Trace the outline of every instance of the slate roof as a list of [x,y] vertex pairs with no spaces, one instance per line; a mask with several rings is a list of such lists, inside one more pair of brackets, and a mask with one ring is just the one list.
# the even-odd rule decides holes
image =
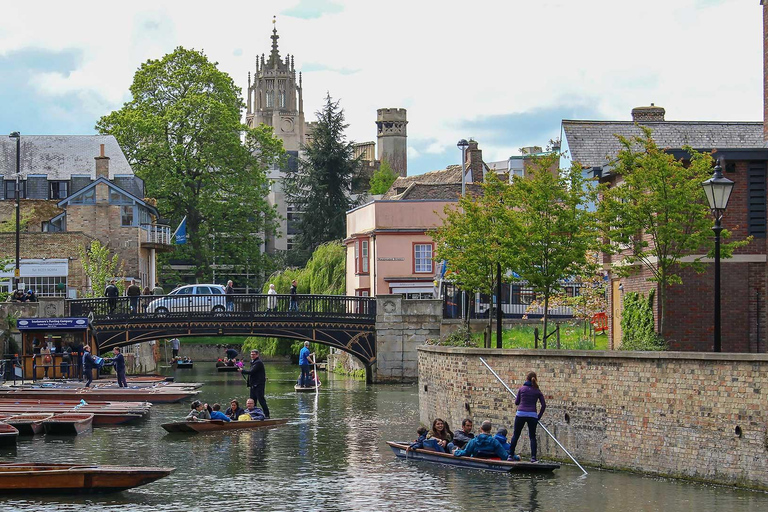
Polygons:
[[[653,138],[660,147],[674,149],[688,145],[698,150],[709,151],[716,149],[764,149],[763,122],[720,122],[698,121],[660,121],[641,123],[651,129]],[[633,121],[606,121],[562,120],[562,127],[572,159],[585,167],[602,167],[610,162],[622,147],[616,135],[628,137],[643,134]]]
[[[383,198],[394,200],[457,200],[461,195],[461,183],[417,183],[410,184],[402,194]],[[482,188],[480,184],[470,183],[466,183],[466,192],[477,195],[482,194]]]
[[[134,175],[133,171],[114,136],[108,135],[21,135],[21,155],[20,168],[22,175],[43,174],[48,175],[48,180],[68,180],[73,174],[89,176],[95,180],[95,159],[100,153],[100,144],[105,144],[105,156],[110,157],[109,166],[109,178],[113,179],[115,175]],[[5,136],[0,136],[0,173],[7,179],[16,172],[16,140]]]

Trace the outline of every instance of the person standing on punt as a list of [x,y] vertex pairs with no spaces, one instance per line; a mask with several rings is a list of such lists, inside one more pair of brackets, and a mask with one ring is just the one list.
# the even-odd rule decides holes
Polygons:
[[97,366],[91,353],[91,349],[89,345],[85,345],[83,349],[82,362],[84,375],[86,379],[85,387],[89,387],[92,382],[92,371]]
[[173,359],[174,359],[178,356],[179,352],[180,344],[180,340],[177,338],[173,338],[169,341],[171,342],[172,354]]
[[119,387],[123,388],[123,387],[127,388],[126,371],[125,360],[120,348],[121,347],[115,347],[113,351],[115,355],[113,361],[114,366],[117,376],[117,382]]
[[266,418],[269,419],[270,415],[265,396],[265,390],[266,378],[265,367],[258,350],[254,349],[250,351],[251,359],[250,370],[237,369],[242,373],[248,375],[247,384],[250,389],[250,397],[255,403],[258,402],[261,406]]
[[310,387],[310,364],[314,364],[314,359],[310,352],[309,345],[310,345],[309,341],[304,341],[304,347],[300,350],[299,359],[299,364],[301,371],[299,387]]
[[[532,371],[527,374],[525,383],[519,388],[515,403],[518,407],[515,419],[513,436],[510,445],[510,454],[508,460],[520,460],[520,457],[514,453],[521,433],[524,425],[528,424],[528,432],[530,441],[531,453],[531,462],[537,462],[537,452],[536,427],[546,408],[546,404],[543,393],[539,389],[536,373]],[[537,402],[541,401],[541,409],[537,414]]]

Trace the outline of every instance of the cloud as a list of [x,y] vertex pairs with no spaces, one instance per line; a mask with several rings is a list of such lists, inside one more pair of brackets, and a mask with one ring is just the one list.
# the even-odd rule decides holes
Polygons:
[[281,11],[281,14],[292,17],[303,19],[316,19],[326,14],[331,14],[338,13],[343,11],[343,6],[335,2],[328,0],[300,0],[295,6]]
[[302,64],[301,71],[304,73],[317,72],[324,71],[341,74],[342,75],[349,75],[357,73],[361,70],[360,69],[336,68],[318,63],[310,62]]

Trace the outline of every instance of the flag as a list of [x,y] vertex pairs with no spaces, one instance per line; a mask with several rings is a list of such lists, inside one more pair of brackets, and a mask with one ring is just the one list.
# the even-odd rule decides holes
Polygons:
[[176,241],[175,243],[180,245],[187,243],[186,222],[186,215],[182,220],[177,228],[174,233]]

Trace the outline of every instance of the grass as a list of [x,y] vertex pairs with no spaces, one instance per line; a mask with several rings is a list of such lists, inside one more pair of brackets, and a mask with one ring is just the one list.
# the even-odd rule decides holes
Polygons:
[[[590,335],[585,336],[582,324],[560,323],[560,348],[566,350],[607,350],[607,335],[601,334],[594,337],[594,342]],[[503,330],[502,335],[503,348],[534,348],[534,330],[537,325],[519,325],[509,329]],[[474,334],[472,339],[478,347],[483,345],[483,332]],[[556,335],[552,334],[548,339],[547,348],[552,349],[557,349]],[[543,348],[542,337],[543,337],[542,326],[539,326],[539,348]],[[495,346],[495,330],[492,334],[492,346]]]

